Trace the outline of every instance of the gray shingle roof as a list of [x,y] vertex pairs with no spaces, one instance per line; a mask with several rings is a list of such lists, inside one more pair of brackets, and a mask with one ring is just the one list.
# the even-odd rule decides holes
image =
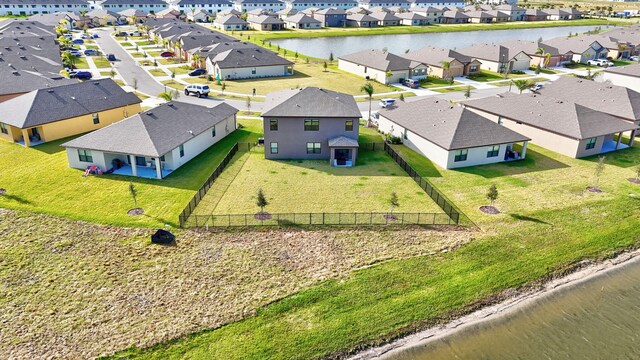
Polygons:
[[397,13],[395,14],[396,16],[397,17],[404,20],[426,20],[427,18],[425,16],[411,12],[406,12],[402,13]]
[[608,68],[603,71],[607,73],[608,73],[624,75],[634,77],[640,77],[640,64],[635,64],[633,65],[629,65],[618,67]]
[[559,79],[543,87],[539,92],[545,96],[549,96],[574,102],[581,105],[595,109],[599,111],[633,121],[640,120],[640,93],[622,86],[617,86],[606,83],[601,83],[573,77],[561,76]]
[[215,20],[214,19],[214,23],[224,25],[233,25],[237,24],[242,25],[247,25],[248,23],[244,20],[234,15],[230,14],[230,15],[217,16]]
[[160,0],[106,0],[101,4],[104,5],[128,5],[126,6],[133,5],[154,5],[158,6],[167,5],[164,1]]
[[401,19],[389,12],[381,11],[377,11],[379,12],[373,12],[369,15],[377,20],[384,21],[398,21]]
[[531,139],[491,121],[461,106],[454,105],[445,100],[437,98],[427,98],[422,100],[407,103],[401,102],[394,107],[379,110],[379,115],[401,126],[446,150],[452,150],[485,146],[526,141]]
[[136,16],[138,18],[143,18],[147,16],[148,14],[145,12],[141,10],[137,9],[126,9],[124,10],[118,12],[118,13],[123,16],[128,17]]
[[359,22],[377,22],[377,19],[372,17],[368,14],[369,12],[365,13],[348,14],[347,18],[349,20]]
[[443,15],[441,15],[445,18],[460,19],[467,19],[470,17],[463,12],[459,11],[454,11],[450,10],[448,11],[444,11]]
[[51,5],[59,5],[62,7],[68,5],[84,5],[88,7],[88,2],[81,0],[0,0],[0,5],[21,5],[25,6],[34,5],[44,4]]
[[498,62],[506,62],[511,60],[521,52],[511,52],[508,48],[503,46],[499,44],[477,44],[458,50],[458,52],[473,58],[481,59]]
[[501,42],[498,44],[509,49],[510,54],[516,54],[520,52],[524,52],[528,55],[535,55],[538,48],[542,48],[545,52],[545,53],[549,53],[553,56],[561,55],[558,49],[554,47],[543,42],[534,41],[516,40]]
[[57,36],[51,27],[37,21],[8,19],[4,21],[0,21],[0,39],[4,37],[22,37],[45,36],[52,36],[57,37]]
[[236,48],[227,50],[219,53],[210,60],[222,69],[230,68],[249,67],[272,66],[282,65],[287,66],[294,63],[285,59],[270,51],[254,45],[254,47],[239,49]]
[[576,36],[572,37],[560,37],[543,41],[546,44],[555,47],[563,54],[571,52],[575,53],[580,54],[588,50],[591,45],[595,43],[599,44],[595,38],[588,37],[584,36]]
[[309,23],[315,23],[319,25],[320,21],[309,16],[303,13],[298,13],[294,15],[286,18],[285,17],[284,21],[298,24]]
[[358,140],[354,139],[344,136],[337,136],[339,137],[332,138],[328,140],[328,146],[331,147],[359,147]]
[[346,11],[342,9],[332,8],[326,8],[316,12],[315,14],[320,15],[346,15],[347,12]]
[[380,50],[372,49],[370,50],[366,50],[340,57],[339,59],[384,71],[404,70],[411,69],[421,64],[416,61],[410,60],[400,56]]
[[300,89],[291,89],[275,92],[268,94],[263,109],[262,117],[338,117],[353,118],[361,118],[361,113],[352,95],[314,87],[308,87]]
[[216,124],[237,113],[237,109],[225,103],[221,103],[213,108],[178,102],[164,104],[128,118],[65,143],[61,146],[66,147],[153,157],[158,157],[162,156],[211,128]]
[[409,59],[432,66],[438,67],[442,67],[442,62],[449,62],[456,60],[464,64],[470,63],[473,60],[467,56],[450,49],[434,47],[429,46],[406,53],[402,56]]
[[102,79],[71,84],[45,89],[36,90],[9,100],[0,103],[0,113],[4,114],[2,122],[20,128],[27,128],[66,119],[142,102],[135,94],[126,92],[111,79]]
[[469,107],[475,108],[557,134],[574,139],[581,140],[599,136],[612,134],[617,132],[635,130],[637,126],[613,116],[569,101],[556,99],[552,97],[527,94],[518,95],[509,93],[505,93],[498,96],[468,101],[463,104]]
[[283,24],[285,23],[281,20],[279,18],[267,15],[260,15],[256,16],[248,16],[247,21],[251,23],[262,24]]

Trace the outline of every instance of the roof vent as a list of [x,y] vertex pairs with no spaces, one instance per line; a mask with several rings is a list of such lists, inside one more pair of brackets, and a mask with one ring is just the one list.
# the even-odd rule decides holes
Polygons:
[[193,131],[190,130],[188,131],[190,135],[193,135]]
[[49,93],[53,93],[55,91],[51,89],[50,89],[46,91]]
[[72,101],[73,100],[76,100],[75,96],[71,96]]

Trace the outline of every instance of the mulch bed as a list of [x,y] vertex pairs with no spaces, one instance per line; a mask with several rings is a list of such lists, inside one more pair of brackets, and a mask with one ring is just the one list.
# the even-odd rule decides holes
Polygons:
[[0,188],[0,195],[2,195],[6,193],[7,192],[6,189],[2,188]]
[[386,214],[382,216],[388,221],[397,221],[397,217],[395,215],[391,214]]
[[481,211],[486,214],[488,214],[492,215],[499,214],[500,212],[498,209],[493,206],[482,206],[478,209]]
[[126,213],[130,216],[136,216],[144,214],[144,210],[141,208],[134,208],[130,210]]
[[[640,186],[640,179],[636,178],[628,178],[627,180],[632,183],[637,184],[639,184]],[[4,189],[0,189],[0,193],[1,195],[1,191]]]
[[272,217],[270,213],[264,212],[260,212],[255,214],[255,219],[258,220],[270,220]]
[[594,193],[601,193],[603,192],[600,188],[592,186],[588,186],[590,187],[587,187],[587,191]]

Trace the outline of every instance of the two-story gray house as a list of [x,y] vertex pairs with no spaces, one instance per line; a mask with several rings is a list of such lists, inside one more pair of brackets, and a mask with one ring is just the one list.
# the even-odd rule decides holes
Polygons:
[[350,167],[355,165],[357,159],[360,112],[353,96],[320,88],[309,87],[300,89],[291,89],[271,93],[267,95],[262,115],[264,127],[265,157],[269,159],[329,159],[332,166]]

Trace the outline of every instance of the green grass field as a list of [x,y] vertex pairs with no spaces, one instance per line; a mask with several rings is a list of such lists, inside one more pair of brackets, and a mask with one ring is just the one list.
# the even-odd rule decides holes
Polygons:
[[[415,168],[434,183],[483,229],[474,241],[453,252],[388,262],[354,272],[345,278],[326,282],[260,309],[256,315],[216,330],[202,332],[144,350],[131,349],[118,356],[151,359],[321,358],[354,351],[363,344],[373,344],[455,317],[488,302],[498,301],[509,294],[509,289],[517,289],[570,269],[585,259],[595,260],[609,257],[622,250],[640,245],[637,229],[640,224],[640,186],[626,181],[634,175],[640,153],[638,147],[607,155],[606,166],[600,180],[601,193],[589,193],[585,188],[594,183],[596,158],[572,159],[531,145],[524,161],[445,171],[402,145],[396,147]],[[496,184],[500,195],[495,205],[503,212],[498,215],[484,215],[477,208],[488,203],[484,195],[491,184]]]
[[155,69],[150,69],[149,72],[154,76],[159,77],[166,76],[170,76],[165,71],[159,68],[153,68]]
[[104,57],[93,57],[94,64],[99,68],[111,68],[112,66],[111,62],[110,62]]
[[[0,207],[25,210],[106,224],[125,226],[156,227],[165,224],[176,224],[177,216],[232,146],[238,141],[255,141],[261,132],[261,122],[253,120],[240,120],[246,128],[237,130],[162,180],[145,179],[112,175],[83,177],[83,170],[68,168],[66,153],[59,145],[69,139],[47,143],[31,148],[25,148],[21,146],[0,141],[0,153],[5,154],[0,159],[0,168],[12,170],[0,172],[0,184],[8,190],[8,194],[0,197]],[[129,180],[138,187],[138,205],[145,209],[145,215],[133,218],[125,213],[134,206],[128,193]]]

